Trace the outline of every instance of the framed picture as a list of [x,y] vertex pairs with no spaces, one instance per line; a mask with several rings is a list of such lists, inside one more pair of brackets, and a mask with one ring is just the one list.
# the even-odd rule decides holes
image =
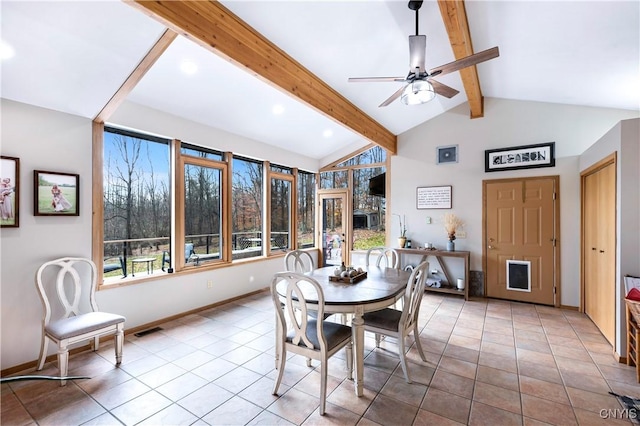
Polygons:
[[555,167],[555,142],[530,145],[499,149],[485,151],[485,172],[533,168],[550,167]]
[[14,157],[1,156],[0,161],[0,227],[19,227],[19,179],[20,175],[19,166],[19,159]]
[[417,187],[417,201],[416,203],[417,209],[452,209],[452,186],[433,186],[431,187]]
[[34,216],[79,216],[79,204],[80,200],[79,183],[79,175],[73,174],[34,170]]
[[436,154],[437,164],[454,163],[458,163],[458,145],[452,145],[448,146],[442,146],[436,148]]

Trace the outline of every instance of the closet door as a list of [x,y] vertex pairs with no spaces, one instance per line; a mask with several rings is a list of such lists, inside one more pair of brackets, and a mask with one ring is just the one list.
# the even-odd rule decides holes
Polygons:
[[582,179],[583,243],[582,251],[583,255],[583,303],[584,311],[592,320],[611,344],[615,344],[615,264],[616,254],[615,250],[616,238],[616,169],[615,156],[583,173]]

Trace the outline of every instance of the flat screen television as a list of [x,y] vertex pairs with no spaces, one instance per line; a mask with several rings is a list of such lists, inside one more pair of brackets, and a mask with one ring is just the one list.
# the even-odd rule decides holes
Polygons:
[[385,189],[386,185],[385,180],[386,172],[376,176],[370,179],[369,180],[369,195],[385,197]]

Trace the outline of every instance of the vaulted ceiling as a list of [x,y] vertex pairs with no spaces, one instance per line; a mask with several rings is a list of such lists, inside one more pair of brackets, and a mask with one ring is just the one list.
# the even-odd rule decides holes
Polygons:
[[[108,121],[111,112],[123,99],[319,159],[345,146],[359,147],[373,141],[394,151],[395,136],[467,101],[470,116],[482,116],[482,96],[636,110],[640,110],[640,1],[581,2],[425,1],[419,13],[419,33],[427,35],[427,69],[494,46],[500,47],[500,57],[435,79],[461,92],[450,100],[440,96],[426,105],[406,106],[397,101],[382,109],[377,106],[399,88],[399,83],[347,83],[348,77],[405,76],[408,71],[408,36],[415,33],[415,15],[405,1],[279,1],[163,2],[1,1],[2,44],[10,46],[16,55],[1,62],[2,97],[90,118],[103,117]],[[196,72],[189,74],[179,69],[186,63]],[[280,114],[273,114],[273,106],[280,105]]]

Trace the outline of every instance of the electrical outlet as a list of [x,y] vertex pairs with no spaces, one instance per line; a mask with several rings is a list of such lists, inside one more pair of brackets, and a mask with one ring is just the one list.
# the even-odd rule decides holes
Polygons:
[[431,224],[432,222],[432,218],[430,217],[426,217],[426,222],[427,224]]
[[456,238],[465,239],[467,236],[465,231],[456,231]]
[[436,269],[433,269],[431,272],[431,274],[436,275],[440,272]]
[[213,282],[212,280],[208,280],[207,283],[207,287],[208,289],[212,289],[213,287]]

